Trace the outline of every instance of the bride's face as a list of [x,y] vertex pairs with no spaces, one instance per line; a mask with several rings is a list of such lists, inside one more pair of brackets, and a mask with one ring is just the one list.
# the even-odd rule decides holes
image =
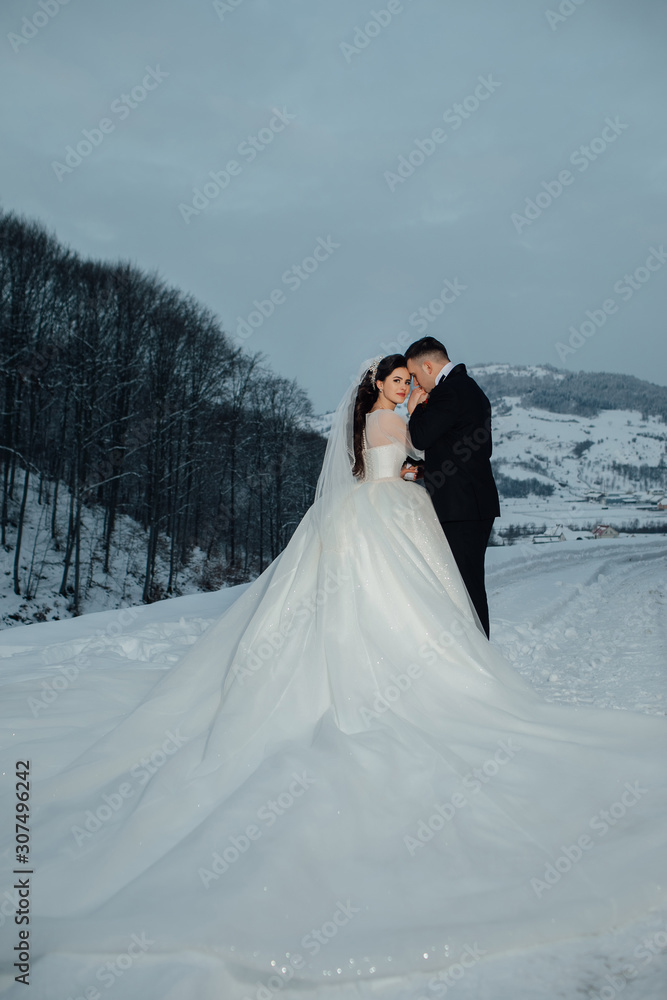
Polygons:
[[407,368],[397,368],[388,376],[382,382],[378,380],[377,385],[380,392],[388,402],[398,405],[404,402],[410,390],[411,376]]

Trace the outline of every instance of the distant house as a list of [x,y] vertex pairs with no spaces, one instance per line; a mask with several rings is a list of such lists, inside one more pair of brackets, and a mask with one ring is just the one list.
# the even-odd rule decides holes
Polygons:
[[583,529],[573,530],[567,527],[563,527],[562,532],[566,541],[578,540],[576,541],[585,540],[590,540],[594,538],[593,534],[589,530]]
[[557,525],[546,530],[543,533],[532,536],[532,542],[536,544],[547,544],[555,542],[577,541],[591,539],[595,536],[585,529],[574,530],[564,525],[557,524]]
[[532,542],[538,544],[542,544],[556,542],[565,541],[564,535],[556,535],[545,533],[544,534],[532,536]]
[[593,529],[593,536],[596,538],[615,538],[619,537],[619,533],[616,529],[609,525],[599,525]]
[[555,528],[549,529],[543,533],[532,536],[532,542],[538,544],[543,544],[566,541],[566,537],[560,525],[557,525]]
[[658,509],[667,509],[667,497],[662,498],[657,504]]

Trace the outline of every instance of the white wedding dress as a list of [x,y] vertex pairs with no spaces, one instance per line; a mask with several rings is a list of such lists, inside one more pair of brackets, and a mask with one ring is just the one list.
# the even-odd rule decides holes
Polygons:
[[[265,1000],[271,997],[406,1000],[444,995],[448,975],[504,950],[592,934],[630,922],[665,900],[666,720],[662,717],[543,703],[483,635],[425,488],[399,478],[406,454],[417,458],[400,415],[376,410],[366,421],[366,479],[314,503],[283,552],[119,723],[104,733],[89,732],[82,699],[63,697],[38,719],[12,717],[4,741],[4,771],[28,756],[33,768],[32,994],[13,984],[14,969],[2,968],[7,995],[47,1000],[114,995],[131,1000]],[[146,770],[137,763],[152,756],[160,764]],[[13,853],[2,854],[11,872]]]

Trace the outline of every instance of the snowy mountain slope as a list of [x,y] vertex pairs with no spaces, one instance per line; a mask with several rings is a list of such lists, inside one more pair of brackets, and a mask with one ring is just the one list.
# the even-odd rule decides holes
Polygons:
[[[493,640],[544,696],[552,700],[664,714],[667,695],[665,668],[667,645],[667,543],[646,538],[596,542],[582,547],[573,541],[546,548],[525,543],[488,551],[488,574]],[[144,693],[181,658],[185,651],[245,588],[240,587],[166,600],[153,604],[82,616],[72,620],[21,626],[0,633],[0,687],[4,698],[16,704],[18,715],[30,711],[46,717],[55,699],[65,698],[95,714],[98,724],[94,734],[82,728],[78,750],[82,750],[134,706],[127,704],[122,680],[129,674],[142,676]],[[613,929],[598,937],[566,941],[554,947],[515,952],[477,963],[454,982],[448,994],[464,1000],[589,1000],[621,994],[628,1000],[663,1000],[667,992],[667,914],[663,912],[630,926]],[[0,887],[0,925],[5,923],[15,904],[10,885]],[[170,995],[170,1000],[193,1000],[185,982]],[[418,1000],[412,995],[397,994],[391,1000]]]
[[[518,398],[506,397],[494,408],[494,468],[516,479],[534,478],[552,485],[556,495],[581,497],[590,491],[635,492],[644,495],[653,490],[657,501],[667,487],[667,425],[654,415],[644,419],[638,411],[606,410],[591,418],[523,407]],[[656,470],[654,474],[640,472],[643,465]],[[635,471],[637,479],[628,474],[630,469]]]

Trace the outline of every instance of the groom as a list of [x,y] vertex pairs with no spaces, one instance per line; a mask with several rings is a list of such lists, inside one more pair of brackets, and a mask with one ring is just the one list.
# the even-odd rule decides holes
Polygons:
[[469,594],[487,636],[489,632],[489,614],[484,578],[484,558],[494,519],[500,514],[498,494],[490,463],[492,450],[490,402],[479,386],[467,373],[465,365],[452,363],[443,344],[431,337],[424,337],[411,345],[405,353],[408,371],[413,377],[415,384],[408,401],[410,436],[415,447],[425,452],[424,482]]

